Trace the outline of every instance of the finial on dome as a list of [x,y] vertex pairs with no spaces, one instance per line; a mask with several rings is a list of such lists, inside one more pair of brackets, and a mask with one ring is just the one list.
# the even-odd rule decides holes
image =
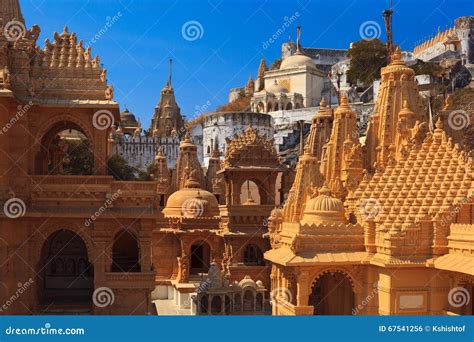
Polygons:
[[300,44],[301,32],[301,27],[299,24],[297,27],[297,34],[296,49],[296,53],[294,54],[301,54]]
[[184,139],[185,142],[191,142],[190,132],[189,129],[186,129],[186,131]]
[[403,61],[402,51],[401,50],[399,46],[396,46],[391,56],[391,63],[399,63]]
[[325,185],[323,185],[318,191],[319,195],[330,196],[331,194],[331,190]]
[[61,36],[69,35],[68,26],[64,26],[63,33],[62,31]]
[[156,159],[158,159],[164,157],[163,153],[163,149],[161,145],[158,142],[157,147],[157,154],[155,158]]
[[444,125],[440,117],[438,117],[438,119],[436,123],[436,129],[438,130],[442,130],[444,127]]
[[342,94],[344,95],[341,95],[340,100],[340,106],[348,106],[348,98],[346,94]]

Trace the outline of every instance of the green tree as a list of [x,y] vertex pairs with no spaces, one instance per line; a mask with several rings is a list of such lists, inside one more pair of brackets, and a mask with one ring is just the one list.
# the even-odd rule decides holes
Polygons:
[[64,159],[63,168],[63,173],[66,175],[93,175],[93,163],[94,159],[91,151],[89,142],[85,140],[78,141],[64,140],[68,144],[67,155]]
[[437,63],[424,62],[420,60],[419,59],[415,65],[409,66],[414,70],[416,75],[426,75],[426,74],[436,78],[441,77],[443,72],[444,71],[442,67]]
[[365,88],[369,87],[373,81],[380,78],[380,72],[381,68],[387,65],[387,49],[385,44],[378,39],[374,39],[372,40],[361,40],[352,44],[349,50],[350,64],[347,74],[349,82],[355,85],[361,85]]
[[134,167],[130,166],[124,158],[119,155],[115,154],[108,158],[107,165],[108,170],[108,174],[113,176],[117,180],[122,180],[127,181],[136,179],[135,175],[136,171]]

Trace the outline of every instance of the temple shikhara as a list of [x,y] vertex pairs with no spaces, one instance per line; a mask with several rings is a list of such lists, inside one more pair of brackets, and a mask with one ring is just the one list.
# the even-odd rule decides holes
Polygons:
[[[298,28],[298,42],[284,45],[284,58],[279,66],[270,70],[262,56],[255,83],[251,78],[245,87],[232,89],[233,100],[246,99],[246,108],[204,114],[189,122],[181,111],[170,74],[159,96],[148,131],[130,110],[120,108],[99,57],[68,27],[39,44],[40,26],[25,23],[18,0],[0,0],[0,204],[0,314],[28,315],[59,314],[138,315],[472,315],[474,311],[474,171],[471,120],[474,92],[469,72],[473,70],[473,39],[466,43],[465,33],[474,31],[474,17],[462,17],[454,27],[415,48],[414,54],[432,60],[445,53],[460,60],[457,67],[469,76],[463,87],[448,89],[435,115],[406,53],[394,44],[390,49],[374,97],[361,105],[365,93],[355,100],[356,88],[335,86],[327,74],[333,66],[342,67],[348,51],[303,49]],[[332,56],[329,62],[314,63],[315,53]],[[467,121],[463,130],[458,129],[460,116]],[[126,162],[131,165],[128,175],[122,174]],[[282,110],[291,118],[284,125]]]

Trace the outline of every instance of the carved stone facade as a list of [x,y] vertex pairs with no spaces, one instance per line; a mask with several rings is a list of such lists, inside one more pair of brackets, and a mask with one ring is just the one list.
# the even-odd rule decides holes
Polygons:
[[[163,211],[164,218],[159,220],[153,235],[153,256],[155,265],[161,265],[157,268],[156,287],[153,295],[159,308],[160,300],[169,300],[171,292],[178,310],[186,309],[201,314],[215,314],[241,312],[263,312],[268,306],[268,295],[270,267],[263,259],[263,253],[270,248],[267,232],[267,219],[276,202],[276,179],[282,168],[273,146],[273,142],[253,128],[249,128],[228,141],[224,160],[220,163],[217,148],[213,152],[205,177],[198,163],[196,146],[186,139],[181,143],[174,185],[176,190],[168,195],[166,205]],[[222,270],[224,281],[229,286],[219,287],[213,290],[203,289],[211,264],[219,266]],[[216,302],[220,300],[217,312],[211,309],[214,296]],[[255,186],[255,192],[251,191],[248,185],[251,181]],[[254,285],[252,292],[248,284],[250,279]],[[192,298],[197,298],[199,303],[196,309],[195,302]]]
[[[459,306],[452,301],[453,291],[466,294],[468,298],[473,295],[474,263],[473,235],[474,223],[472,219],[474,183],[472,179],[473,161],[443,130],[443,123],[439,119],[433,132],[428,132],[423,121],[424,113],[417,104],[418,91],[412,82],[411,74],[401,62],[399,51],[395,51],[390,65],[382,70],[382,94],[377,104],[370,129],[376,128],[371,138],[366,141],[365,150],[377,161],[375,169],[362,167],[363,154],[357,140],[351,139],[350,132],[355,120],[344,98],[334,114],[331,137],[324,148],[321,174],[311,174],[320,160],[305,151],[298,164],[295,181],[283,210],[273,209],[269,222],[269,235],[272,248],[264,257],[272,262],[272,293],[280,293],[272,298],[272,313],[278,315],[407,315],[473,314],[469,300]],[[345,174],[343,165],[348,162],[349,175],[340,188],[333,186],[335,180]],[[308,141],[316,141],[317,129],[312,129]]]

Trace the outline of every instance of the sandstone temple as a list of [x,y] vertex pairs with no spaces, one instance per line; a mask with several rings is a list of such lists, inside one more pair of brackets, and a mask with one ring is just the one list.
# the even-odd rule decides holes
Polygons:
[[[127,110],[121,112],[98,56],[66,27],[39,47],[40,27],[26,25],[17,0],[0,0],[0,31],[12,34],[0,34],[0,199],[4,209],[0,211],[0,314],[197,315],[473,315],[474,253],[473,159],[470,152],[462,147],[463,134],[453,126],[455,111],[449,101],[434,120],[422,102],[413,70],[405,64],[400,48],[395,48],[386,67],[382,68],[380,89],[368,124],[366,140],[359,138],[358,116],[344,94],[334,110],[320,94],[323,84],[320,74],[296,44],[296,53],[266,78],[276,78],[290,72],[311,74],[319,95],[303,99],[274,83],[272,97],[260,81],[252,85],[257,108],[262,97],[262,106],[319,105],[294,170],[281,162],[271,135],[271,121],[265,112],[255,116],[239,113],[205,117],[209,124],[225,127],[226,121],[239,121],[239,130],[223,141],[208,141],[207,167],[203,167],[189,130],[185,129],[170,79],[162,90],[148,137],[142,137],[140,122]],[[154,144],[151,181],[116,181],[107,163],[121,143],[124,152],[133,155],[135,146]],[[73,149],[88,150],[87,158],[79,162],[70,156]],[[9,32],[12,22],[25,30]],[[459,304],[459,295],[468,300]]]

